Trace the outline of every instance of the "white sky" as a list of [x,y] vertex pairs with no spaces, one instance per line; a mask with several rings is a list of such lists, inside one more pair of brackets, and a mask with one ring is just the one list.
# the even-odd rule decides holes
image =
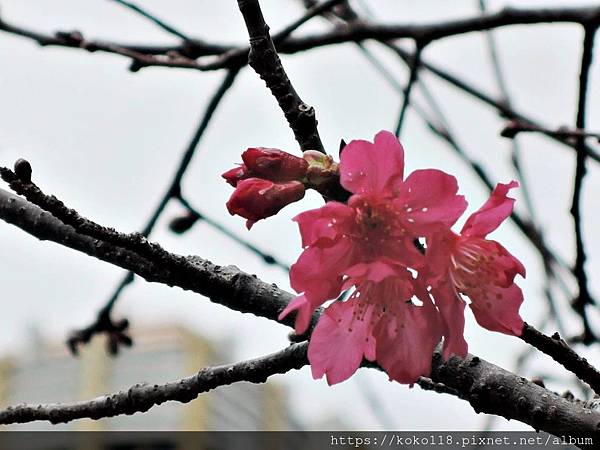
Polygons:
[[[224,74],[153,68],[130,74],[127,60],[119,56],[57,48],[41,48],[27,40],[0,33],[0,163],[9,166],[20,156],[30,160],[39,186],[94,220],[126,232],[140,229],[162,194],[206,104]],[[25,351],[27,329],[35,325],[50,339],[63,339],[69,330],[88,324],[123,275],[122,270],[54,244],[40,242],[6,223],[0,223],[0,277],[4,319],[0,332],[0,352]],[[246,232],[243,219],[228,216],[224,205],[232,190],[218,175],[238,161],[240,153],[248,146],[265,146],[297,151],[297,146],[274,99],[254,72],[245,68],[219,108],[183,182],[184,193],[207,214],[286,262],[293,262],[301,250],[296,226],[289,220],[299,211],[319,206],[319,198],[314,194]],[[353,44],[347,44],[281,58],[302,99],[316,108],[322,139],[330,153],[336,153],[340,137],[371,139],[378,130],[394,128],[401,102],[397,94],[365,60]],[[552,126],[574,125],[582,31],[572,24],[505,28],[495,33],[509,88],[517,108]],[[231,361],[265,354],[287,345],[287,328],[266,320],[232,312],[197,295],[138,280],[124,294],[115,311],[135,324],[166,321],[183,323],[215,339],[233,338],[240,343]],[[88,37],[140,43],[173,43],[172,38],[141,18],[107,0],[1,0],[3,19],[42,31],[79,29]],[[531,185],[536,210],[551,246],[567,260],[573,261],[574,243],[569,213],[575,153],[539,136],[522,137],[525,170]],[[465,401],[387,382],[386,375],[365,369],[356,376],[370,383],[398,429],[474,429],[484,422]],[[492,111],[433,78],[425,76],[458,137],[470,155],[482,162],[499,182],[513,179],[509,158],[510,142],[498,136],[504,122]],[[295,412],[309,423],[337,415],[352,428],[375,430],[381,428],[352,380],[330,389],[323,380],[313,381],[308,368],[273,378],[288,386]],[[233,264],[289,290],[287,275],[261,261],[201,222],[184,236],[175,236],[167,230],[168,221],[182,210],[174,202],[166,211],[151,237],[173,252],[199,255],[220,264]],[[215,42],[246,43],[246,32],[235,1],[139,0],[140,4],[190,34]],[[403,132],[408,171],[433,166],[456,175],[473,212],[487,197],[480,183],[440,141],[430,135],[418,117],[410,111]],[[483,34],[472,34],[437,42],[426,49],[424,57],[496,94]],[[462,17],[477,13],[475,0],[371,0],[371,10],[387,22],[431,21]],[[529,276],[519,282],[527,296],[521,314],[529,323],[537,323],[547,308],[542,291],[542,269],[538,257],[513,225],[507,223],[493,235],[524,262]],[[592,292],[600,297],[600,235],[594,232],[600,222],[597,194],[600,188],[599,168],[591,162],[584,186],[584,228],[589,257],[588,270]],[[517,339],[481,330],[467,312],[467,339],[473,354],[510,369],[515,355],[526,347]],[[262,0],[265,16],[274,32],[301,14],[301,6],[292,0]],[[596,63],[592,72],[588,119],[589,129],[600,131],[600,69]],[[507,4],[524,7],[597,4],[599,2],[541,1],[490,1],[492,10]],[[554,374],[564,378],[564,372],[542,356],[521,375]],[[403,84],[408,72],[393,56],[370,43]],[[559,294],[563,319],[576,331],[574,316]],[[326,29],[327,22],[316,19],[299,31]],[[592,363],[600,362],[597,346],[586,353]],[[498,421],[502,429],[520,429],[520,423]],[[567,387],[559,378],[549,386],[562,391]]]

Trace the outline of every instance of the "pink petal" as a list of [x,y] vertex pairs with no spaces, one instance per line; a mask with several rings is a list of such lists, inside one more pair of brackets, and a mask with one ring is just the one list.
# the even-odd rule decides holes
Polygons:
[[493,191],[490,197],[482,207],[471,215],[466,222],[461,232],[462,236],[475,236],[484,237],[496,229],[512,212],[515,200],[507,196],[509,190],[519,186],[518,182],[512,181],[507,184],[499,183]]
[[455,293],[453,285],[446,281],[437,288],[432,289],[432,293],[436,304],[440,312],[444,328],[443,358],[447,359],[452,355],[456,355],[463,358],[467,355],[468,350],[468,346],[464,338],[464,330],[465,320],[464,316],[465,302]]
[[449,269],[450,259],[450,253],[456,240],[460,237],[450,230],[445,229],[441,229],[434,233],[427,239],[426,262],[423,269],[419,271],[419,277],[426,279],[428,284],[435,286],[441,279],[446,277]]
[[404,151],[399,141],[391,132],[381,131],[375,136],[374,143],[362,140],[351,141],[344,149],[341,155],[340,167],[340,182],[345,189],[353,193],[373,193],[377,192],[386,193],[393,190],[402,182],[404,166]]
[[372,360],[375,355],[375,341],[371,333],[370,321],[372,307],[368,308],[363,317],[358,318],[354,317],[354,309],[357,303],[354,299],[344,302],[336,302],[329,306],[321,316],[311,336],[308,351],[308,358],[310,362],[313,378],[317,379],[325,375],[329,385],[337,384],[347,379],[359,368],[364,355]]
[[523,321],[518,312],[523,299],[523,295],[521,290],[517,285],[513,284],[507,288],[503,288],[490,285],[481,286],[483,294],[477,296],[469,295],[472,301],[470,306],[479,325],[489,330],[511,335],[520,336],[522,332],[523,325]]
[[419,235],[426,235],[432,224],[439,223],[448,228],[454,224],[466,209],[467,203],[462,195],[457,195],[458,189],[456,178],[442,171],[434,169],[418,170],[411,173],[400,188],[399,198],[393,202],[397,207],[402,210],[411,228],[419,230]]
[[355,264],[344,272],[352,281],[353,283],[357,283],[366,281],[370,281],[378,283],[386,278],[399,275],[407,270],[403,268],[396,267],[383,261],[378,260],[372,262]]
[[376,355],[376,360],[386,371],[390,379],[401,383],[412,384],[416,382],[420,376],[428,376],[431,371],[431,363],[434,350],[441,338],[442,327],[439,318],[439,314],[429,299],[422,298],[423,306],[417,306],[410,304],[406,304],[402,311],[393,316],[387,315],[382,318],[373,333],[377,342]]
[[297,311],[295,321],[295,331],[297,334],[301,334],[305,332],[309,326],[312,314],[316,308],[310,303],[304,295],[300,295],[293,299],[280,314],[278,317],[279,321],[283,320],[287,315],[293,311]]
[[495,245],[500,256],[496,257],[494,262],[497,264],[498,268],[506,277],[506,282],[502,287],[508,287],[513,282],[515,275],[520,274],[524,279],[526,276],[526,270],[522,263],[499,243],[495,241],[488,241]]
[[331,241],[348,232],[355,213],[353,209],[342,203],[336,202],[329,202],[322,207],[315,209],[306,211],[297,215],[293,220],[298,223],[302,240],[303,248],[312,245],[327,244],[323,241]]
[[341,239],[329,247],[310,247],[304,250],[296,263],[292,265],[290,272],[290,282],[293,289],[300,293],[304,293],[311,304],[317,306],[330,299],[336,298],[341,293],[344,269],[350,265],[352,256],[352,245],[349,239]]

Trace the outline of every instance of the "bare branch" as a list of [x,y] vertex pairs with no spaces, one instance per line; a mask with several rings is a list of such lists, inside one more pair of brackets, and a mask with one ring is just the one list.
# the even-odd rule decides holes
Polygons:
[[192,41],[193,39],[188,36],[167,23],[139,6],[129,1],[125,0],[110,0],[119,4],[156,24],[160,28],[169,33],[185,41]]
[[[569,401],[546,389],[472,355],[468,355],[466,359],[452,358],[445,363],[440,354],[436,353],[433,359],[431,379],[423,378],[417,383],[424,389],[453,395],[469,402],[476,412],[483,412],[521,421],[533,427],[559,436],[568,435],[599,437],[600,414],[585,408],[580,404]],[[100,418],[146,411],[155,405],[170,401],[189,402],[203,392],[239,381],[264,382],[271,375],[301,368],[308,364],[307,355],[308,342],[292,345],[281,351],[268,356],[230,365],[205,368],[193,376],[161,385],[138,384],[125,391],[103,396],[89,401],[61,404],[19,405],[0,411],[0,424],[29,422],[39,420],[61,423],[81,418]],[[378,368],[371,363],[365,362],[365,366]]]
[[[41,239],[48,239],[135,272],[147,280],[188,289],[206,296],[213,301],[241,312],[248,312],[274,320],[291,299],[292,295],[242,272],[234,267],[220,267],[198,257],[183,257],[164,252],[158,263],[149,258],[134,251],[120,248],[111,243],[80,234],[43,210],[7,192],[0,190],[0,218],[19,227]],[[536,385],[474,357],[461,361],[455,358],[443,364],[439,355],[434,360],[434,366],[431,377],[434,382],[441,383],[459,392],[461,398],[467,399],[477,411],[496,414],[521,421],[551,433],[591,433],[600,422],[600,415],[585,413],[574,408],[579,408]],[[290,318],[284,322],[291,326],[294,321]],[[313,314],[313,325],[318,318]]]
[[[515,119],[527,125],[543,128],[547,128],[542,125],[537,121],[527,116],[519,111],[509,107],[501,100],[494,99],[492,96],[445,70],[421,58],[421,67],[470,96],[494,108],[503,116],[510,119]],[[411,61],[414,56],[412,53],[394,44],[387,42],[382,43],[407,61]],[[548,136],[568,147],[575,148],[575,144],[569,138],[565,138],[558,136]],[[591,148],[586,145],[585,150],[588,156],[596,162],[600,162],[600,155]]]
[[520,338],[542,352],[550,356],[574,374],[581,380],[587,383],[596,393],[600,393],[600,372],[588,363],[586,359],[581,357],[567,345],[557,332],[551,337],[545,335],[528,324],[525,324]]
[[258,0],[238,0],[238,5],[245,21],[249,36],[251,49],[248,58],[248,63],[265,82],[279,104],[302,150],[312,150],[324,151],[317,128],[317,122],[314,109],[302,101],[292,85],[283,67],[275,49],[274,44],[269,34],[269,28],[263,17]]
[[[149,282],[156,282],[192,291],[208,297],[212,301],[234,310],[275,320],[294,295],[278,289],[276,285],[263,282],[233,266],[219,266],[196,256],[183,256],[169,253],[160,248],[161,258],[148,257],[105,241],[78,233],[73,227],[66,225],[46,211],[6,191],[0,189],[0,219],[17,226],[41,240],[49,240],[89,255],[132,272]],[[295,319],[289,315],[282,323],[292,327]],[[316,323],[316,314],[313,318],[313,324]],[[150,244],[155,248],[159,247],[155,244]]]
[[[218,106],[226,93],[231,88],[239,70],[229,70],[221,83],[210,100],[191,139],[186,147],[176,171],[167,189],[140,234],[145,237],[149,236],[157,222],[170,200],[179,196],[181,191],[181,182],[203,135]],[[116,333],[120,336],[125,328],[122,321],[115,323],[111,317],[111,311],[124,289],[135,280],[133,272],[128,272],[121,280],[105,305],[100,309],[94,322],[88,326],[72,332],[66,342],[73,353],[77,352],[78,345],[88,343],[95,334],[102,333]],[[118,344],[115,348],[118,351]]]
[[[573,304],[574,308],[579,311],[584,319],[583,343],[590,344],[596,340],[595,336],[584,312],[587,305],[593,304],[594,300],[589,291],[587,275],[585,268],[586,256],[583,240],[583,235],[581,219],[581,196],[583,181],[586,171],[585,137],[581,136],[577,138],[577,153],[573,197],[571,209],[574,224],[576,241],[576,259],[573,271],[578,283],[579,293]],[[589,74],[593,56],[593,46],[597,28],[597,24],[585,24],[584,31],[584,38],[579,83],[578,105],[576,123],[577,129],[586,129],[586,111]]]
[[417,42],[415,54],[410,64],[409,79],[403,91],[403,96],[402,105],[395,129],[395,135],[400,138],[406,112],[410,103],[410,98],[413,86],[417,80],[420,67],[421,54],[424,48],[424,44]]
[[299,369],[308,363],[306,355],[307,344],[293,344],[285,349],[267,356],[233,364],[204,368],[195,375],[161,385],[137,384],[128,389],[87,401],[33,405],[20,405],[0,411],[0,424],[23,423],[42,420],[57,424],[83,418],[97,419],[146,411],[167,401],[190,402],[201,394],[219,387],[243,381],[255,383],[264,383],[271,375],[287,373],[291,370]]
[[512,120],[501,130],[500,135],[507,138],[512,139],[519,133],[539,133],[551,137],[555,137],[565,139],[569,138],[575,141],[578,138],[592,138],[600,142],[600,132],[592,132],[580,129],[573,129],[562,126],[556,129],[549,129],[519,122],[520,121]]

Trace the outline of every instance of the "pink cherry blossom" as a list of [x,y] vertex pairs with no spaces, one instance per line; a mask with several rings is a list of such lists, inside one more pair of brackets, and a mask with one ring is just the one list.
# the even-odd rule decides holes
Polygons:
[[[349,276],[357,265],[371,266],[372,277],[379,281],[390,275],[388,267],[415,268],[422,266],[425,260],[413,243],[416,238],[428,236],[436,226],[450,227],[467,207],[464,197],[457,195],[458,186],[454,177],[435,169],[417,170],[404,179],[404,150],[396,137],[391,133],[383,131],[376,135],[373,143],[360,140],[352,141],[344,148],[339,165],[341,185],[352,194],[347,204],[330,202],[320,208],[302,213],[296,217],[305,249],[291,269],[290,278],[292,287],[304,296],[286,308],[281,317],[298,310],[297,317],[305,317],[324,302],[337,297],[341,292],[345,277]],[[296,331],[300,333],[306,330],[308,322],[296,319]]]
[[[373,282],[369,267],[364,265],[346,283],[355,285],[356,289],[347,301],[334,303],[325,310],[312,333],[308,351],[313,377],[320,378],[325,374],[329,385],[344,381],[356,371],[364,358],[378,362],[386,372],[391,380],[411,384],[415,383],[419,377],[429,375],[431,368],[432,354],[441,337],[441,328],[437,310],[424,289],[416,284],[407,270]],[[411,300],[414,294],[422,304],[415,305]]]
[[525,278],[525,269],[521,263],[501,245],[495,241],[486,239],[487,235],[498,227],[512,212],[514,199],[507,197],[508,191],[519,185],[516,181],[506,184],[498,184],[485,204],[468,218],[460,234],[445,229],[433,236],[427,252],[429,279],[433,287],[431,291],[442,316],[444,324],[444,357],[452,355],[465,356],[467,352],[467,344],[463,338],[465,304],[460,295],[467,296],[470,301],[469,305],[478,323],[484,328],[502,333],[519,336],[523,327],[523,321],[518,312],[523,299],[522,290],[513,282],[517,273]]
[[[312,312],[326,301],[337,297],[343,290],[354,286],[355,290],[349,301],[332,303],[321,317],[311,337],[309,355],[314,377],[326,376],[330,385],[345,380],[357,369],[364,357],[378,362],[392,379],[405,383],[413,383],[421,376],[429,373],[433,349],[441,339],[442,327],[438,312],[426,290],[406,268],[420,268],[426,260],[414,245],[415,238],[429,237],[434,230],[450,227],[466,208],[465,199],[457,194],[458,187],[455,178],[439,170],[417,170],[404,179],[404,151],[394,134],[383,131],[376,135],[373,143],[359,140],[350,142],[343,150],[339,167],[341,185],[352,194],[347,203],[330,202],[320,208],[302,213],[296,217],[305,249],[291,269],[290,278],[292,287],[301,294],[289,304],[281,314],[280,319],[296,310],[296,333],[307,330]],[[419,305],[410,300],[416,296]]]

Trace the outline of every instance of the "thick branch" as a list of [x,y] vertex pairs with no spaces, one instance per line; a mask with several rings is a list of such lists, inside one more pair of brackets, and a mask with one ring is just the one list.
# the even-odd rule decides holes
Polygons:
[[233,364],[204,368],[195,375],[161,385],[137,384],[126,390],[96,398],[89,401],[33,405],[20,405],[0,411],[0,424],[23,423],[42,420],[57,424],[83,418],[97,419],[126,414],[130,415],[139,412],[144,412],[167,401],[190,402],[201,394],[219,387],[242,381],[257,383],[264,383],[270,375],[285,373],[295,369],[299,369],[307,364],[306,352],[307,348],[306,344],[294,344],[281,351],[267,356]]
[[280,49],[284,52],[296,52],[326,45],[337,44],[349,42],[358,42],[369,39],[387,41],[402,38],[410,38],[424,43],[448,37],[467,33],[484,31],[508,26],[545,23],[577,23],[591,25],[600,24],[600,6],[591,7],[541,8],[516,9],[507,7],[495,13],[486,15],[479,15],[468,18],[425,24],[409,24],[387,25],[368,23],[358,21],[330,32],[301,37],[286,42]]
[[[132,272],[150,282],[156,282],[192,291],[208,297],[212,301],[237,311],[253,314],[275,320],[293,296],[274,285],[263,282],[233,266],[218,266],[196,256],[185,257],[166,252],[170,257],[154,260],[110,243],[78,233],[72,228],[38,207],[6,191],[0,189],[0,218],[9,223],[15,225],[41,240],[49,240],[105,261]],[[294,322],[291,316],[282,321],[292,327]]]
[[[600,414],[585,409],[582,405],[571,402],[548,390],[470,354],[464,361],[454,357],[445,363],[437,352],[433,359],[431,380],[424,378],[417,383],[424,389],[457,396],[469,402],[477,413],[483,412],[521,421],[535,428],[560,436],[567,435],[590,436],[597,440],[600,436],[597,427],[600,423]],[[307,355],[308,343],[294,344],[281,351],[268,356],[236,364],[202,369],[196,375],[161,385],[138,384],[127,390],[88,401],[60,404],[20,405],[0,411],[0,424],[29,422],[37,420],[46,420],[56,424],[82,418],[100,418],[146,411],[153,406],[169,401],[189,402],[202,393],[218,387],[241,381],[264,383],[269,376],[300,368],[308,364]],[[373,363],[365,363],[371,368]]]
[[[50,240],[127,269],[150,281],[188,289],[206,296],[215,302],[241,312],[248,312],[274,320],[293,296],[231,266],[220,267],[198,257],[171,256],[176,261],[186,260],[192,267],[179,270],[177,266],[166,260],[158,264],[132,251],[80,234],[45,211],[5,191],[0,190],[0,218],[19,227],[40,239]],[[472,356],[463,361],[454,358],[444,364],[438,354],[434,359],[432,380],[458,392],[460,397],[469,401],[476,410],[518,420],[553,434],[583,434],[596,436],[596,427],[600,422],[600,415],[560,398],[556,395],[513,374]],[[135,399],[135,405],[143,405],[147,409],[151,405]],[[22,407],[23,414],[32,414],[32,408]],[[293,321],[291,317],[283,322],[292,327]],[[168,400],[163,396],[157,396],[162,401]],[[267,375],[263,372],[260,379],[264,379]]]

